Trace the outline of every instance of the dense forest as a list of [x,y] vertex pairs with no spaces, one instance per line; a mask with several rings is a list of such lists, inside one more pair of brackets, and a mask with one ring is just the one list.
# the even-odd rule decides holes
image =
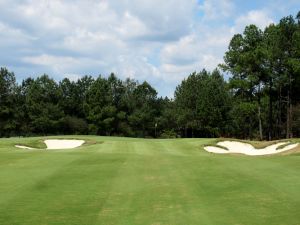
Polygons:
[[[66,134],[84,134],[107,135],[138,137],[158,137],[162,138],[183,137],[232,137],[271,140],[281,138],[300,137],[300,11],[296,17],[290,16],[282,18],[278,24],[271,24],[262,31],[254,25],[250,25],[245,28],[243,33],[234,35],[224,56],[224,63],[212,72],[205,71],[192,73],[177,86],[174,95],[174,99],[158,97],[155,89],[147,81],[140,83],[132,79],[120,80],[113,73],[107,77],[100,76],[96,78],[85,76],[73,82],[66,78],[58,82],[45,75],[34,78],[27,78],[18,85],[14,73],[2,67],[0,73],[0,137]],[[227,73],[230,78],[226,81],[221,72]]]

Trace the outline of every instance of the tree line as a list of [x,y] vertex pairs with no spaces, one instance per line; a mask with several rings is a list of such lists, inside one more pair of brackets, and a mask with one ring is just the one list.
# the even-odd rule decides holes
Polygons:
[[[295,136],[300,136],[300,11],[296,17],[290,16],[282,18],[278,24],[271,24],[263,30],[254,25],[246,26],[243,33],[234,35],[224,56],[224,63],[212,72],[204,71],[192,73],[176,87],[173,99],[158,97],[157,91],[146,81],[141,83],[132,79],[121,80],[113,73],[107,77],[99,76],[95,79],[91,76],[85,76],[73,82],[67,78],[57,82],[47,75],[43,75],[34,79],[30,77],[17,84],[14,73],[4,68],[0,68],[0,137],[67,134],[84,134],[107,135],[137,137],[229,137],[261,139],[289,138]],[[225,80],[220,70],[230,75],[229,80]]]

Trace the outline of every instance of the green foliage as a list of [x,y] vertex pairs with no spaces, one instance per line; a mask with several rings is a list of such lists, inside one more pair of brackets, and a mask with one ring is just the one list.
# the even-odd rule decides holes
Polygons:
[[15,98],[14,98],[16,90],[15,76],[14,73],[10,72],[6,69],[1,67],[0,72],[0,137],[6,136],[10,136],[16,128],[16,122],[14,116],[14,112],[16,111],[15,104]]
[[62,96],[61,91],[58,86],[54,80],[49,78],[47,75],[42,75],[44,76],[39,77],[31,83],[28,89],[25,102],[29,118],[31,121],[31,128],[33,132],[43,134],[56,134],[59,129],[59,121],[63,116],[63,112],[59,105],[59,101]]
[[[235,102],[243,106],[249,104],[256,105],[257,109],[251,112],[257,115],[252,117],[250,124],[245,125],[246,130],[250,131],[246,134],[250,137],[256,136],[259,132],[260,139],[265,138],[271,139],[275,136],[276,138],[291,137],[292,106],[298,103],[300,99],[299,95],[300,81],[300,56],[299,52],[300,40],[300,27],[291,15],[281,19],[279,24],[276,25],[272,24],[266,28],[264,32],[258,29],[254,24],[246,27],[243,34],[238,34],[233,37],[224,58],[224,64],[220,65],[223,70],[229,72],[233,75],[230,81],[230,87],[234,95]],[[239,109],[235,103],[232,112],[236,119],[233,124],[241,124],[241,120],[245,111]],[[244,137],[246,133],[239,131],[240,135]],[[261,102],[266,99],[269,100],[267,104]],[[250,115],[244,117],[250,121]],[[258,121],[253,124],[253,120]]]
[[299,137],[300,135],[300,104],[299,104],[293,107],[293,113],[292,128],[293,134],[297,137]]
[[160,138],[166,139],[170,139],[175,138],[177,137],[177,133],[173,130],[165,130],[161,133]]
[[0,137],[9,136],[23,136],[55,134],[91,134],[111,136],[150,137],[169,136],[196,137],[234,137],[268,139],[279,138],[289,138],[295,135],[300,135],[298,129],[298,107],[300,100],[300,12],[295,18],[289,16],[282,18],[278,24],[270,24],[265,30],[261,30],[255,25],[246,26],[242,34],[235,34],[231,40],[224,58],[224,63],[220,65],[221,69],[229,74],[229,80],[224,80],[223,76],[217,69],[211,72],[204,70],[192,73],[177,86],[174,95],[174,99],[158,97],[157,92],[147,81],[141,83],[131,79],[121,80],[113,73],[107,77],[99,76],[95,78],[87,75],[75,81],[71,81],[67,78],[57,82],[46,75],[39,76],[35,79],[27,78],[20,85],[16,83],[14,73],[9,71],[5,68],[0,68]]
[[62,130],[64,134],[87,134],[89,129],[87,122],[83,119],[77,117],[71,116],[67,115],[69,116],[64,117],[60,122],[61,130]]
[[[212,74],[204,70],[202,72],[192,74],[177,87],[175,93],[175,99],[177,122],[184,136],[190,136],[194,137],[201,136],[219,136],[220,134],[225,132],[224,126],[227,119],[230,108],[230,96],[227,89],[225,81],[216,69]],[[187,130],[191,130],[191,134],[187,134]]]

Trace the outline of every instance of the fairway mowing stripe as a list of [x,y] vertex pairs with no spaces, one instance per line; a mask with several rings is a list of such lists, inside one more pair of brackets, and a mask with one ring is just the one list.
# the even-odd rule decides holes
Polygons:
[[119,142],[113,142],[113,151],[114,153],[129,154],[133,152],[130,148],[130,144],[132,143],[128,142],[121,141]]
[[[279,203],[284,200],[286,195],[284,189],[274,186],[274,183],[268,180],[269,176],[264,175],[267,170],[265,169],[269,167],[269,163],[274,164],[267,159],[261,158],[257,159],[263,163],[257,163],[258,167],[252,163],[252,161],[245,158],[244,159],[231,164],[227,164],[225,158],[218,158],[218,167],[223,167],[227,169],[217,176],[211,176],[211,179],[223,179],[223,177],[228,177],[227,181],[228,183],[223,182],[222,186],[218,187],[207,186],[207,190],[219,189],[224,191],[224,195],[227,190],[231,190],[231,193],[229,199],[245,199],[245,196],[237,196],[233,194],[238,193],[246,193],[250,196],[249,199],[251,199],[251,196],[256,195],[261,192],[265,193],[273,193],[276,198],[272,197],[271,199]],[[268,169],[270,173],[276,172],[274,169],[279,168],[273,164],[273,169]],[[238,173],[239,181],[237,181],[235,177]],[[293,201],[293,196],[289,196],[290,200]],[[238,183],[240,186],[234,186],[234,183]],[[249,164],[249,167],[245,166],[245,163]],[[280,171],[285,170],[283,167]],[[239,165],[239,164],[243,164],[243,167]],[[232,179],[233,183],[229,183]],[[282,186],[282,182],[280,182],[280,186]],[[222,191],[215,191],[220,193]],[[277,199],[282,198],[281,201]],[[232,175],[235,174],[235,176]]]
[[152,155],[156,154],[155,151],[155,149],[149,149],[151,146],[152,145],[147,142],[132,142],[132,145],[134,152],[135,153],[139,155]]
[[[100,221],[103,223],[116,224],[119,222],[120,218],[126,218],[127,224],[135,223],[140,220],[138,215],[143,215],[144,212],[150,208],[144,203],[148,201],[143,201],[143,197],[147,193],[145,193],[143,181],[141,179],[141,174],[145,169],[148,170],[150,165],[154,166],[154,164],[156,168],[158,158],[153,155],[144,155],[147,157],[139,157],[143,155],[134,156],[130,155],[127,162],[120,171],[118,179],[114,179],[114,183],[112,186],[113,188],[110,193],[110,197],[107,202],[104,208],[99,213],[99,217],[98,221]],[[134,206],[136,201],[138,201],[138,207]],[[139,204],[143,203],[143,207]]]
[[163,149],[164,152],[171,155],[178,156],[185,156],[188,154],[183,153],[182,148],[178,147],[178,143],[174,144],[170,142],[156,142],[156,144],[160,147],[158,148]]
[[97,149],[95,152],[101,153],[114,154],[128,154],[135,153],[134,148],[135,147],[129,147],[134,145],[133,144],[134,142],[113,141],[108,141],[110,142],[104,142],[106,143],[102,144],[101,149]]
[[201,155],[197,148],[189,143],[190,142],[185,142],[179,141],[175,143],[170,142],[169,144],[170,144],[173,151],[177,152],[181,155],[188,156],[197,156]]
[[[128,162],[130,159],[130,155],[128,154],[122,154],[124,158],[124,161],[116,171],[115,175],[111,180],[110,184],[110,188],[107,190],[106,197],[102,203],[100,209],[98,206],[97,212],[97,216],[94,221],[101,221],[101,225],[102,224],[104,219],[107,217],[109,218],[109,222],[106,224],[112,224],[111,220],[115,218],[117,222],[119,219],[120,215],[118,215],[121,211],[116,212],[116,210],[111,209],[111,204],[117,199],[121,197],[121,193],[118,189],[120,188],[120,182],[123,181],[119,179],[123,177],[122,173],[123,174],[125,170],[128,166],[132,166],[133,165]],[[129,152],[129,146],[131,145],[126,144],[122,152]],[[125,209],[129,210],[129,207],[124,208],[123,206],[123,211]],[[120,210],[122,210],[122,208],[120,209],[120,205],[119,207],[119,211]],[[123,191],[123,187],[122,190],[120,191]]]
[[[218,213],[217,209],[226,210],[226,206],[218,206],[218,196],[211,195],[216,202],[214,207],[212,200],[208,198],[208,194],[211,190],[210,183],[203,178],[207,177],[206,171],[210,169],[200,163],[205,159],[200,157],[196,157],[191,160],[190,158],[184,161],[179,162],[175,167],[178,174],[177,176],[182,184],[181,190],[182,194],[182,204],[185,204],[185,213],[190,214],[192,218],[190,218],[193,224],[222,224],[221,222],[217,223],[214,221],[218,220]],[[236,215],[229,214],[233,219]],[[208,186],[202,185],[208,182]],[[201,221],[198,220],[195,218],[199,218],[200,215]],[[219,183],[220,187],[223,185]],[[208,177],[212,177],[209,174]]]
[[[178,150],[178,148],[176,147],[177,148],[173,147],[178,145],[174,144],[170,144],[170,141],[168,140],[162,141],[152,140],[154,141],[150,142],[143,143],[143,149],[148,149],[145,151],[149,155],[165,154],[169,155],[180,156],[185,156],[188,154],[183,153],[182,149]],[[139,144],[140,146],[140,143]]]
[[[21,164],[20,163],[15,165],[17,167],[11,169],[19,174],[22,173],[24,174],[22,182],[19,186],[15,186],[10,189],[10,193],[14,193],[10,198],[9,195],[5,195],[5,198],[0,198],[1,201],[6,198],[5,202],[14,202],[23,195],[23,192],[26,192],[38,182],[42,180],[46,179],[61,168],[78,158],[73,156],[71,161],[65,160],[61,160],[58,165],[51,162],[52,168],[48,169],[41,173],[41,169],[43,170],[44,166],[49,162],[49,156],[44,154],[34,154],[34,157],[27,158],[23,160]],[[2,170],[0,172],[0,179],[3,183],[4,178],[1,178],[2,174],[6,172]],[[2,190],[2,184],[0,187],[1,193],[6,193]],[[7,179],[14,179],[14,177],[8,176]],[[43,163],[42,160],[46,160],[46,163]],[[42,166],[41,168],[39,166],[42,162]],[[18,166],[22,165],[22,167]],[[1,208],[2,202],[0,206]]]
[[[57,169],[50,174],[44,176],[29,187],[28,187],[23,191],[18,193],[18,196],[11,201],[3,207],[8,208],[15,208],[17,203],[21,204],[16,208],[22,209],[23,212],[30,211],[33,206],[34,208],[36,204],[43,203],[43,205],[37,209],[34,209],[38,212],[43,213],[38,217],[48,216],[52,221],[59,217],[60,212],[56,209],[58,205],[63,206],[64,210],[66,206],[70,206],[71,202],[66,201],[60,202],[65,199],[69,199],[68,195],[76,197],[71,199],[77,202],[77,198],[81,197],[84,202],[79,202],[83,206],[78,205],[74,205],[74,210],[87,207],[88,199],[92,198],[94,201],[100,197],[95,196],[95,194],[104,192],[109,194],[108,190],[111,189],[111,183],[109,183],[106,189],[102,189],[105,187],[103,185],[99,186],[96,186],[91,183],[85,184],[85,179],[89,179],[89,175],[85,176],[78,176],[77,180],[83,182],[80,186],[89,185],[86,187],[94,189],[92,191],[87,193],[89,197],[86,197],[80,192],[74,195],[71,191],[66,192],[67,188],[72,188],[69,190],[73,190],[80,187],[77,185],[72,187],[72,182],[68,180],[72,174],[77,173],[71,169],[81,164],[82,160],[94,159],[94,155],[88,155],[85,157],[79,157],[65,164],[60,167],[56,167]],[[103,199],[101,196],[101,201],[97,201],[97,207],[92,207],[96,210],[105,203],[106,193]],[[30,190],[37,194],[31,201]],[[88,163],[85,164],[88,171],[96,167],[90,167]],[[82,167],[80,167],[76,170],[81,173],[85,173],[82,169]],[[53,214],[53,209],[55,212],[55,217],[48,214],[52,212]],[[85,221],[84,216],[88,216],[86,214],[82,214],[81,218]],[[53,197],[49,199],[46,199],[46,197],[53,195]],[[93,215],[96,221],[96,212]],[[68,186],[56,186],[62,184]],[[121,169],[119,168],[115,168],[114,171]],[[4,210],[1,206],[0,212]],[[71,215],[66,214],[65,216],[70,217]],[[109,179],[114,179],[111,175]],[[101,192],[97,191],[101,187]],[[116,172],[114,172],[114,176],[116,176]],[[60,178],[65,177],[65,180]],[[39,191],[35,190],[37,187]],[[26,220],[30,219],[25,217]],[[12,214],[15,211],[11,211]],[[39,218],[35,218],[35,222],[36,220]],[[71,216],[74,218],[74,215]]]
[[173,140],[116,138],[117,137],[93,137],[98,141],[104,141],[101,145],[82,146],[81,150],[45,152],[40,151],[28,152],[21,150],[16,150],[12,147],[1,148],[4,144],[0,142],[0,225],[46,225],[63,224],[86,225],[109,224],[162,224],[182,225],[203,224],[217,225],[228,224],[258,225],[269,224],[299,225],[300,217],[299,211],[300,203],[300,183],[299,174],[300,168],[299,157],[291,156],[250,157],[239,155],[218,155],[210,154],[203,150],[201,146],[212,143],[212,139],[177,139]]

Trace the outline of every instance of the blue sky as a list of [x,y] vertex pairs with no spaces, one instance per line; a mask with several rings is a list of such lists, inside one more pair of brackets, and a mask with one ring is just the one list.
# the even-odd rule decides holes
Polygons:
[[300,9],[300,0],[257,0],[253,1],[231,0],[96,0],[0,0],[0,66],[4,66],[15,72],[18,81],[29,76],[34,77],[46,73],[57,80],[67,77],[74,80],[86,74],[94,76],[101,74],[105,76],[113,72],[123,79],[129,77],[140,81],[147,80],[156,88],[160,95],[172,96],[175,88],[182,80],[194,71],[199,71],[203,69],[212,70],[220,63],[232,36],[236,33],[242,32],[244,27],[249,24],[255,24],[262,29],[270,23],[277,23],[280,18],[289,15],[295,15]]

